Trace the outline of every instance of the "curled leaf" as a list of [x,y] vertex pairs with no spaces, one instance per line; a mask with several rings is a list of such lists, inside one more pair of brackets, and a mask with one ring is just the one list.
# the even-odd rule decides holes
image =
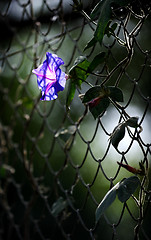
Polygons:
[[117,191],[117,193],[118,197],[121,202],[126,202],[135,191],[140,183],[140,181],[138,177],[136,176],[132,176],[128,178],[127,178],[120,182],[119,187]]
[[61,196],[57,201],[53,203],[51,210],[51,214],[55,217],[57,217],[67,206],[67,202],[68,201],[64,200]]
[[137,128],[139,126],[138,123],[138,117],[132,117],[128,119],[125,123],[125,125],[133,128]]
[[[124,138],[125,134],[125,127],[130,127],[135,128],[139,127],[140,129],[139,133],[140,132],[142,131],[142,127],[138,124],[138,117],[130,117],[129,119],[119,124],[113,131],[113,133],[112,133],[110,138],[111,140],[112,145],[117,149],[119,142]],[[120,95],[122,96],[119,91],[118,101],[119,101],[120,97]],[[112,91],[116,91],[115,89]],[[122,100],[122,98],[120,99]]]
[[124,123],[122,123],[118,125],[114,130],[110,138],[111,140],[112,145],[117,149],[119,142],[124,138],[125,134],[125,127]]
[[97,223],[104,212],[108,207],[112,204],[116,197],[116,192],[118,188],[119,184],[118,182],[112,189],[110,189],[104,197],[103,199],[98,206],[96,210],[95,217],[96,215],[96,223]]

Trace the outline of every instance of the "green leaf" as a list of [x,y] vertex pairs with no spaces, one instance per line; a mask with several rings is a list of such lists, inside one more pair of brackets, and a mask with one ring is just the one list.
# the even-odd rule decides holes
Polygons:
[[54,203],[53,203],[51,211],[51,214],[55,217],[57,217],[59,214],[60,213],[67,207],[67,201],[65,200],[61,197]]
[[[110,86],[111,87],[104,87],[97,86],[90,88],[85,94],[83,99],[83,103],[88,103],[90,111],[94,117],[95,119],[102,113],[107,109],[110,103],[109,96],[112,100],[117,101],[123,101],[123,95],[122,91],[118,88]],[[119,137],[119,135],[122,131],[121,129],[120,133],[115,135],[115,138],[113,135],[113,145],[115,141],[115,146],[119,144],[118,143],[117,141]],[[97,55],[96,60],[94,57],[94,63],[93,60],[92,68],[96,65],[94,64],[98,64],[98,61],[99,55]],[[90,65],[91,67],[91,64]]]
[[102,215],[103,213],[104,215],[104,211],[112,204],[116,197],[116,192],[118,188],[119,184],[118,182],[111,190],[109,190],[103,199],[98,206],[96,210],[95,216],[96,218],[96,223],[97,223]]
[[98,104],[99,105],[94,106],[96,107],[90,107],[89,105],[89,109],[95,119],[98,117],[99,117],[99,115],[105,112],[108,107],[110,103],[109,99],[107,98],[102,98]]
[[95,20],[98,16],[99,18],[100,12],[100,10],[103,4],[103,0],[101,0],[94,8],[92,11],[90,16],[92,20]]
[[121,102],[125,101],[123,99],[123,93],[121,89],[116,87],[110,86],[108,88],[110,91],[109,97],[110,95],[110,98],[114,101]]
[[117,149],[119,142],[124,138],[125,134],[125,127],[124,123],[120,124],[114,129],[114,130],[110,138],[111,140],[112,145],[116,148],[114,149]]
[[125,179],[120,182],[119,182],[111,189],[110,189],[104,197],[103,199],[98,206],[96,210],[95,216],[96,218],[96,224],[100,219],[102,215],[103,215],[105,211],[114,201],[116,197],[116,193],[117,194],[119,199],[122,203],[127,201],[130,197],[135,191],[140,183],[140,181],[138,177],[136,176],[132,176],[130,177]]
[[69,71],[69,72],[75,67],[79,64],[85,61],[86,59],[86,57],[84,56],[78,56],[75,60],[73,66]]
[[118,25],[119,24],[115,23],[113,24],[112,24],[111,28],[113,32],[115,31]]
[[111,1],[109,0],[107,1],[103,1],[103,4],[101,4],[100,9],[100,14],[97,25],[94,35],[95,39],[101,44],[104,36],[105,30],[107,26],[111,16],[112,11],[111,8]]
[[82,88],[81,87],[81,83],[85,81],[89,74],[87,71],[90,64],[88,60],[83,56],[79,56],[75,61],[73,67],[69,70],[69,74],[70,78],[69,83],[67,95],[66,106],[68,107],[71,103],[72,99],[73,100],[76,89],[76,87]]
[[107,109],[110,103],[110,102],[107,96],[108,96],[108,90],[109,89],[98,86],[97,86],[90,88],[85,94],[83,99],[83,103],[87,103],[89,105],[89,109],[95,119],[102,113]]
[[2,164],[2,166],[0,168],[0,177],[3,178],[7,177],[7,174],[10,174],[8,175],[13,174],[15,173],[15,169],[11,166],[7,164]]
[[129,118],[125,123],[125,126],[128,126],[133,128],[137,128],[139,126],[138,123],[138,117],[133,117]]
[[[117,149],[119,142],[124,138],[125,134],[125,127],[128,126],[135,128],[137,128],[139,126],[138,123],[138,117],[132,117],[130,118],[126,121],[122,123],[119,124],[114,130],[110,138],[111,140],[112,145]],[[110,96],[113,100],[117,101],[122,100],[122,96],[120,92],[121,91],[120,89],[119,94],[111,96],[110,94]],[[115,92],[116,93],[116,89]],[[118,94],[118,90],[117,92]]]
[[88,60],[83,56],[81,56],[76,59],[74,64],[72,68],[71,68],[69,72],[70,78],[72,82],[73,83],[75,84],[80,88],[83,81],[85,81],[88,76],[89,75],[87,71],[90,64]]
[[125,6],[132,0],[101,0],[95,7],[92,11],[90,16],[92,20],[98,17],[98,21],[96,29],[94,33],[95,42],[96,41],[97,41],[101,44],[104,36],[106,27],[107,27],[109,22],[111,19],[112,13],[111,6],[113,3],[121,6]]
[[122,203],[127,201],[130,197],[135,191],[140,183],[140,181],[138,177],[136,176],[132,176],[130,177],[125,179],[120,182],[117,183],[113,188],[109,190],[103,199],[98,206],[96,210],[95,216],[96,218],[96,224],[100,219],[102,215],[103,215],[105,211],[114,201],[116,197],[116,193],[117,194],[119,199]]
[[89,48],[93,46],[97,43],[97,41],[94,36],[87,44],[84,49],[84,51]]
[[140,183],[140,181],[138,177],[136,176],[132,176],[128,178],[127,178],[120,182],[117,192],[118,197],[121,202],[126,202],[135,191]]
[[76,84],[71,81],[73,80],[70,79],[68,80],[69,82],[67,94],[66,105],[67,107],[70,106],[71,103],[74,97],[76,89]]
[[109,21],[107,27],[106,25],[105,34],[109,37],[114,34],[114,32],[117,26],[117,23],[114,23],[111,27],[109,26],[111,23],[111,21]]
[[89,72],[93,72],[94,69],[100,64],[104,62],[106,53],[104,52],[102,52],[97,55],[95,57],[90,64],[88,70]]
[[5,178],[7,175],[6,169],[2,166],[0,168],[0,178]]
[[122,6],[126,6],[127,4],[131,2],[131,0],[111,0],[111,2],[121,6],[122,8]]
[[97,97],[104,97],[106,96],[106,92],[104,88],[103,90],[103,88],[99,86],[97,86],[90,88],[85,94],[83,99],[83,103],[87,103],[96,98]]

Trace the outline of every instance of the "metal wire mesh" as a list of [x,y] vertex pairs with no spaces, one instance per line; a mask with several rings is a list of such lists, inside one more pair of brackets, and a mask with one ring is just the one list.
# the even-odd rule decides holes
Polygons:
[[[140,1],[135,9],[136,1],[132,5],[113,12],[114,20],[118,25],[115,37],[104,37],[102,46],[96,45],[90,50],[83,52],[84,47],[93,34],[94,27],[85,16],[73,11],[69,1],[22,1],[1,1],[0,17],[1,21],[1,54],[0,58],[1,66],[0,94],[1,106],[0,135],[0,175],[1,179],[0,192],[1,197],[0,204],[0,239],[7,239],[150,239],[151,235],[149,224],[150,218],[150,185],[148,176],[148,187],[146,187],[146,177],[141,177],[141,190],[123,204],[117,200],[104,214],[98,224],[95,223],[95,210],[99,203],[110,188],[123,178],[132,175],[117,165],[117,161],[127,163],[137,168],[140,161],[149,169],[151,148],[149,127],[151,115],[150,103],[150,67],[151,61],[150,30],[150,4],[146,2],[142,8]],[[44,58],[47,51],[52,52],[63,58],[65,62],[64,71],[68,72],[77,56],[85,54],[90,61],[100,50],[107,53],[106,61],[99,65],[98,72],[101,78],[95,75],[89,78],[89,84],[97,85],[104,81],[109,85],[119,86],[124,91],[124,102],[120,110],[116,109],[114,105],[109,107],[105,115],[94,120],[89,111],[87,105],[82,104],[79,94],[85,93],[89,86],[86,82],[82,84],[82,88],[77,90],[69,110],[66,109],[66,97],[68,89],[68,81],[64,90],[57,100],[49,102],[41,102],[35,76],[32,73],[32,69],[38,67]],[[138,116],[143,131],[129,129],[117,151],[112,145],[109,139],[113,130],[123,118],[130,116]],[[95,5],[94,1],[84,3],[85,12],[89,13]],[[145,204],[143,204],[142,196],[145,190]],[[126,40],[126,48],[122,45]]]

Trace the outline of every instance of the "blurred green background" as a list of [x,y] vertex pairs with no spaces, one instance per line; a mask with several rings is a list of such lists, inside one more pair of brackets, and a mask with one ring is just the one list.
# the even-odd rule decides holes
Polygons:
[[[68,113],[65,106],[68,87],[68,80],[65,90],[59,94],[59,98],[51,102],[39,102],[40,93],[37,86],[36,77],[31,71],[44,61],[46,51],[57,53],[65,62],[62,70],[68,72],[77,56],[82,55],[88,55],[91,61],[98,52],[103,51],[110,53],[107,61],[108,69],[112,69],[121,60],[127,56],[127,51],[117,43],[113,45],[114,37],[105,37],[103,46],[97,45],[93,52],[89,50],[82,52],[88,40],[92,39],[93,31],[80,14],[72,12],[71,1],[45,1],[43,5],[41,1],[1,1],[0,6],[1,12],[0,25],[1,29],[0,50],[0,100],[1,104],[0,119],[0,175],[1,181],[0,190],[1,198],[0,209],[1,235],[2,239],[102,239],[133,239],[133,234],[136,223],[126,209],[114,237],[113,224],[117,223],[121,215],[123,204],[117,199],[107,210],[105,216],[101,217],[99,224],[95,228],[95,210],[97,205],[102,199],[110,187],[111,178],[115,184],[124,178],[133,175],[122,168],[117,175],[118,168],[117,161],[121,162],[122,156],[109,143],[109,137],[98,122],[89,112],[76,129],[77,120],[84,114],[85,108],[80,99],[77,91]],[[140,77],[139,86],[135,91],[129,103],[134,83],[124,74],[119,86],[124,94],[124,107],[129,102],[126,111],[130,116],[138,116],[143,128],[141,138],[144,143],[140,146],[136,140],[124,156],[131,166],[138,168],[140,161],[147,157],[150,163],[150,148],[151,136],[150,131],[151,111],[148,107],[146,112],[147,102],[147,97],[151,97],[150,77],[151,73],[149,60],[146,61],[145,50],[150,57],[150,39],[151,35],[150,28],[151,18],[147,18],[137,38],[140,48],[135,45],[133,59],[127,69],[127,73],[132,80]],[[110,134],[117,125],[120,115],[111,105],[101,121],[106,131]],[[129,147],[131,140],[127,133],[118,146],[121,153]],[[139,210],[133,200],[129,199],[127,203],[134,219],[138,217]],[[59,206],[65,206],[55,217],[52,213],[53,205],[61,196],[63,200]],[[150,220],[150,209],[148,209],[143,226],[146,235],[151,236],[149,224]],[[88,14],[95,4],[94,1],[84,1],[84,7]],[[109,81],[108,84],[113,86],[120,72],[118,70]],[[132,17],[127,28],[132,29],[136,24],[138,20]],[[85,93],[89,86],[83,83],[80,93]],[[93,84],[98,80],[92,75],[88,80]],[[63,147],[73,140],[73,145],[67,150]],[[104,158],[99,169],[97,160]],[[93,238],[91,236],[91,231],[94,227]],[[144,235],[140,235],[140,239],[145,239]],[[146,68],[141,75],[144,64]],[[123,39],[122,30],[119,36]],[[102,63],[98,69],[104,68]],[[109,150],[105,156],[108,146]],[[134,194],[138,196],[138,191]]]

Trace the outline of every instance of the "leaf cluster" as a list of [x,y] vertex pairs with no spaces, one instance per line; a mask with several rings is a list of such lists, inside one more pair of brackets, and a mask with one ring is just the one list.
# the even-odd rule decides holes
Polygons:
[[98,206],[96,210],[96,215],[95,213],[96,219],[96,224],[100,219],[102,215],[103,215],[105,211],[114,201],[116,197],[117,194],[118,198],[122,203],[127,201],[135,191],[140,183],[140,181],[138,177],[136,176],[131,176],[131,177],[123,179],[123,180],[119,182],[111,189],[110,189],[104,197],[103,199]]
[[118,88],[113,86],[104,87],[98,86],[97,86],[90,88],[85,94],[83,99],[83,103],[87,103],[89,106],[90,111],[95,119],[105,112],[108,107],[110,104],[110,99],[114,100],[112,101],[123,102],[123,94],[121,90],[121,89]]
[[116,28],[117,24],[112,25],[112,27],[109,27],[110,21],[112,17],[112,7],[113,5],[117,5],[123,7],[127,5],[127,4],[131,2],[130,0],[100,0],[96,6],[95,6],[90,15],[90,17],[92,21],[98,19],[96,28],[94,32],[93,38],[88,42],[85,48],[85,50],[93,46],[98,42],[101,44],[104,36],[106,33],[108,36],[112,35]]
[[66,105],[68,108],[71,103],[73,99],[75,94],[76,88],[81,88],[81,84],[86,80],[90,73],[92,73],[98,65],[105,61],[105,52],[102,52],[97,55],[96,55],[92,61],[93,62],[89,62],[86,58],[85,56],[81,56],[77,57],[72,67],[69,71],[69,84],[67,96]]

